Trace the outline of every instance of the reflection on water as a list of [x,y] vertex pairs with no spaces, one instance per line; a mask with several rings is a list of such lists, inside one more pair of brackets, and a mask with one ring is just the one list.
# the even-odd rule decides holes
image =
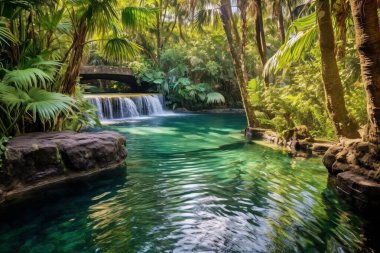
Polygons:
[[327,174],[319,159],[299,160],[289,158],[284,152],[267,149],[255,144],[245,144],[240,133],[244,125],[243,115],[192,115],[185,117],[156,118],[106,127],[126,135],[128,139],[129,156],[127,160],[128,168],[122,168],[124,175],[111,176],[81,185],[71,186],[69,192],[48,194],[41,201],[25,202],[23,207],[17,206],[11,211],[3,213],[0,228],[0,252],[353,252],[361,250],[365,242],[362,220],[349,212],[347,208],[327,186]]

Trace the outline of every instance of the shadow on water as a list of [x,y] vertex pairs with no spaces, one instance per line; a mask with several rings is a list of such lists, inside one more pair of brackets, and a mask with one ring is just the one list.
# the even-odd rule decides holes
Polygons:
[[[92,198],[106,191],[109,192],[109,196],[115,195],[120,187],[123,187],[127,182],[127,170],[122,167],[109,171],[105,171],[99,174],[69,182],[64,182],[49,186],[35,192],[26,193],[15,199],[3,203],[0,207],[0,222],[7,223],[18,226],[18,225],[22,226],[26,220],[22,220],[38,216],[41,211],[46,215],[52,216],[45,218],[49,219],[61,215],[68,211],[68,208],[56,208],[60,201],[64,200],[72,204],[75,203],[75,208],[81,209],[81,208],[85,209],[93,203]],[[48,213],[46,212],[46,208],[50,208]],[[85,198],[76,198],[81,195]]]
[[[380,252],[380,216],[377,210],[371,210],[366,213],[361,212],[361,211],[354,208],[342,197],[338,199],[345,204],[350,212],[354,213],[362,220],[361,227],[363,235],[363,247],[357,252],[366,253],[371,253]],[[327,202],[331,202],[335,197],[333,196],[339,195],[336,189],[336,177],[329,175],[326,189],[323,193],[324,200]],[[333,206],[332,204],[328,206]]]

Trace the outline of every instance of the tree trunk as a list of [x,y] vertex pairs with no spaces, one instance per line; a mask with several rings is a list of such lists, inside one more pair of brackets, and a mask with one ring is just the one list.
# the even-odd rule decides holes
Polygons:
[[283,10],[282,1],[277,1],[275,4],[275,8],[277,19],[277,25],[281,42],[283,45],[285,42],[285,32],[284,21]]
[[[288,8],[290,19],[290,20],[292,23],[294,19],[293,14],[292,6],[291,5],[290,0],[285,0]],[[283,0],[279,0],[281,1]]]
[[367,136],[369,141],[375,144],[380,144],[380,34],[379,21],[377,13],[377,2],[373,0],[369,0],[365,1],[361,0],[350,0],[355,27],[356,38],[356,42],[360,58],[362,78],[364,83],[367,99],[367,111],[369,120],[368,125],[369,131]]
[[317,14],[319,33],[320,38],[319,39],[321,53],[322,73],[322,80],[323,78],[325,96],[328,114],[334,126],[335,131],[338,137],[357,138],[359,135],[357,130],[358,126],[350,120],[345,106],[344,93],[340,77],[334,50],[335,50],[334,36],[331,18],[330,7],[329,0],[317,0]]
[[75,30],[72,47],[72,52],[70,56],[70,60],[63,79],[62,92],[71,96],[75,94],[75,89],[80,72],[81,62],[82,64],[83,53],[84,47],[86,40],[88,30],[87,26],[83,20],[79,25],[79,27]]
[[[161,52],[161,15],[162,11],[160,7],[160,9],[156,15],[156,48],[156,60],[158,64],[160,64]],[[160,6],[162,6],[162,1],[160,1]]]
[[267,61],[266,50],[266,45],[264,29],[262,15],[262,9],[261,0],[255,0],[256,6],[257,6],[256,11],[256,17],[255,21],[256,33],[255,37],[262,64],[265,65]]
[[[237,79],[246,116],[247,120],[248,127],[253,127],[255,124],[255,118],[253,106],[250,104],[248,90],[248,79],[245,62],[244,55],[241,55],[241,52],[245,52],[240,47],[245,45],[236,45],[236,41],[234,41],[232,28],[231,21],[230,10],[228,9],[229,5],[229,0],[220,0],[221,8],[220,14],[228,44],[235,72]],[[237,46],[240,50],[235,50]],[[237,40],[240,41],[240,39]]]
[[346,22],[349,10],[349,4],[345,0],[341,0],[338,4],[339,4],[336,9],[338,10],[336,14],[336,18],[337,40],[338,42],[336,46],[336,57],[339,61],[345,57],[345,50],[347,39],[347,29]]

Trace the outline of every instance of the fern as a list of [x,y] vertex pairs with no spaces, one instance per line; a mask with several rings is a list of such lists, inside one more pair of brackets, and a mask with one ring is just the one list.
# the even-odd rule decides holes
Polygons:
[[217,92],[211,92],[207,94],[207,104],[225,103],[225,99],[223,95],[221,93]]

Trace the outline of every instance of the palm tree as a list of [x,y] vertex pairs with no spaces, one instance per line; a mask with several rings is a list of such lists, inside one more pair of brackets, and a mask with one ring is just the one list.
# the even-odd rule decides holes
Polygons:
[[285,43],[285,31],[284,18],[283,7],[284,1],[279,0],[275,0],[273,3],[273,16],[275,17],[279,34],[280,38],[282,44]]
[[379,73],[380,65],[380,35],[379,20],[377,10],[378,8],[377,1],[350,0],[355,27],[356,42],[360,59],[362,76],[365,88],[367,99],[368,129],[368,136],[364,137],[374,144],[380,144],[380,71]]
[[[70,54],[69,61],[65,74],[62,81],[62,92],[72,95],[75,95],[75,88],[79,74],[80,68],[82,62],[84,49],[89,37],[96,32],[98,32],[104,35],[110,30],[114,30],[114,25],[119,16],[117,11],[118,1],[116,0],[70,0],[71,5],[68,9],[74,31],[72,43],[68,51],[67,55]],[[121,19],[124,26],[135,28],[144,24],[149,16],[153,13],[153,10],[148,8],[131,7],[127,7],[122,10]],[[120,38],[114,36],[112,39],[107,42],[105,49],[123,49],[122,51],[114,52],[108,52],[108,55],[120,54],[122,52],[133,53],[138,46],[128,40],[125,36]]]
[[[289,28],[286,41],[276,53],[268,61],[262,74],[267,75],[271,72],[275,73],[284,68],[289,67],[292,63],[301,59],[305,53],[315,46],[319,36],[319,43],[321,52],[322,70],[322,76],[325,94],[326,107],[331,121],[333,124],[337,136],[352,138],[359,138],[358,125],[349,118],[345,104],[344,93],[335,55],[335,44],[334,33],[332,24],[329,0],[316,0],[316,11],[304,17],[298,19],[293,22]],[[316,24],[315,20],[319,21]]]
[[260,57],[263,66],[266,64],[267,60],[267,52],[265,36],[264,25],[263,20],[262,1],[260,0],[254,0],[256,1],[252,2],[254,5],[253,9],[254,7],[255,19],[255,35],[256,43]]
[[255,118],[254,109],[252,105],[249,100],[248,87],[248,76],[246,64],[245,59],[245,49],[247,41],[247,13],[248,1],[244,0],[239,1],[239,7],[241,19],[241,38],[237,28],[237,24],[233,17],[231,5],[229,0],[220,0],[220,17],[222,21],[230,52],[241,95],[242,100],[246,115],[248,127],[255,127]]
[[358,126],[348,117],[348,113],[345,104],[343,88],[339,73],[337,62],[335,55],[335,45],[334,34],[331,17],[329,0],[317,0],[316,3],[319,34],[319,43],[321,52],[322,76],[324,86],[326,105],[329,116],[334,126],[337,136],[341,136],[351,138],[355,138],[359,137]]
[[[232,11],[231,0],[220,0],[219,5],[210,3],[210,1],[208,6],[204,3],[208,1],[198,1],[199,10],[195,16],[195,21],[199,28],[206,23],[214,22],[217,23],[221,21],[227,42],[232,61],[233,67],[239,88],[241,97],[247,120],[248,127],[254,127],[256,122],[254,109],[249,99],[248,86],[248,74],[245,53],[248,37],[248,11],[251,3],[247,0],[241,0],[237,1],[237,9],[239,10],[238,15]],[[237,27],[240,23],[240,29]]]
[[347,42],[347,20],[349,13],[350,9],[349,0],[338,0],[334,2],[333,9],[336,22],[336,33],[337,41],[335,50],[336,56],[338,60],[342,60],[345,56],[345,49]]
[[[46,49],[46,38],[50,36],[50,42],[52,42],[53,33],[55,33],[53,26],[58,27],[60,22],[47,24],[42,22],[45,6],[42,1],[28,1],[6,0],[0,2],[0,56],[2,60],[0,67],[0,135],[12,135],[26,132],[30,130],[37,131],[54,129],[57,121],[58,117],[64,118],[70,114],[72,114],[76,107],[73,99],[65,95],[54,92],[56,83],[55,80],[60,65],[57,61],[49,60],[54,54],[53,50]],[[45,5],[51,2],[46,1]],[[54,8],[50,8],[51,13]]]

